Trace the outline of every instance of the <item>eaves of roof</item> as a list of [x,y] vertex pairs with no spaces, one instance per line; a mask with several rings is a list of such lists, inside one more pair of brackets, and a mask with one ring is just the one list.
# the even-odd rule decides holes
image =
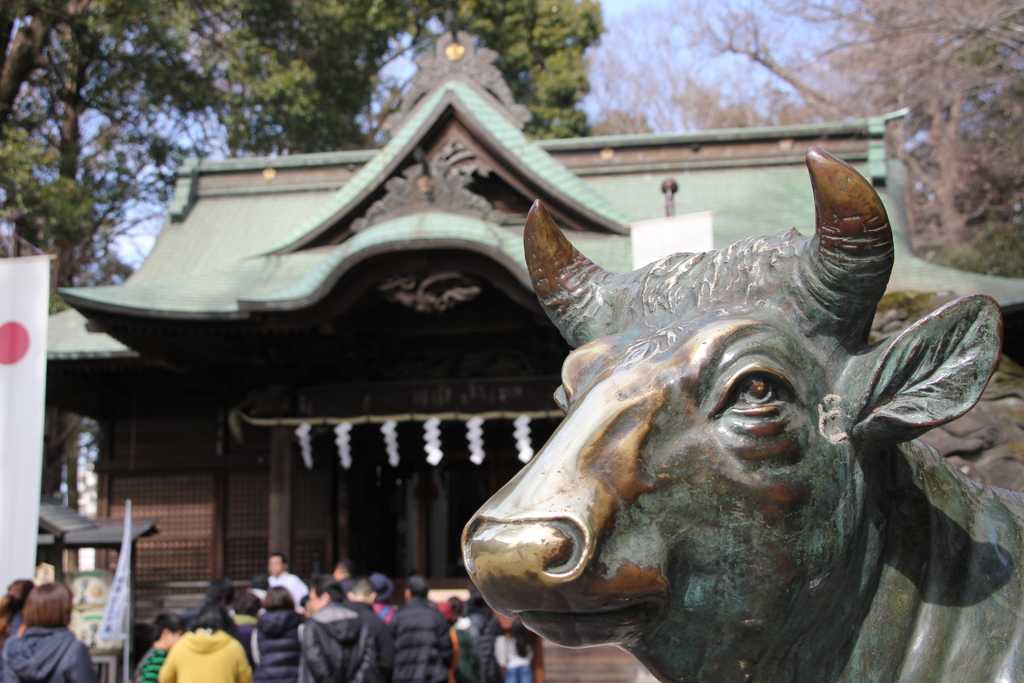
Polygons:
[[[531,286],[526,266],[521,228],[504,227],[465,215],[437,212],[405,215],[367,228],[332,249],[323,248],[290,254],[258,256],[231,263],[202,275],[105,287],[61,289],[62,296],[76,308],[148,318],[192,320],[226,320],[247,318],[254,311],[288,311],[306,308],[323,299],[354,265],[374,256],[397,251],[448,249],[453,248],[479,253],[501,265],[529,292]],[[631,254],[630,240],[626,236],[574,233],[570,238],[582,249],[592,254],[595,260],[610,269],[629,269]]]
[[106,360],[133,359],[141,357],[138,353],[112,337],[102,332],[92,332],[87,329],[87,320],[78,310],[68,309],[50,316],[48,321],[47,340],[47,360],[53,361]]

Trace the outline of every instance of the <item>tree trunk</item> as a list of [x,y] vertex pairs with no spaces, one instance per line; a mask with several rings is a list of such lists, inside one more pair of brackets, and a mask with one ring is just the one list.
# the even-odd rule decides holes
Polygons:
[[[53,20],[47,16],[31,16],[30,22],[18,28],[8,48],[0,69],[0,138],[13,109],[15,101],[20,91],[22,84],[28,80],[34,70],[48,66],[43,52],[53,27]],[[9,30],[5,37],[10,35]]]
[[[42,495],[60,495],[66,465],[67,469],[69,497],[72,489],[77,487],[77,467],[69,466],[69,460],[74,459],[77,466],[77,437],[81,418],[71,413],[54,407],[47,407],[45,417],[43,465],[41,486],[40,490]],[[75,507],[77,508],[77,489],[74,494]],[[72,481],[72,473],[76,479]]]

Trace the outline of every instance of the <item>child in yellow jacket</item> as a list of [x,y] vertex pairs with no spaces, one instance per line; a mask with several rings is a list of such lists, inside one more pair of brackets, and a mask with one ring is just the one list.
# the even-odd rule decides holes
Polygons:
[[219,604],[208,604],[200,611],[192,625],[193,631],[183,635],[168,655],[159,673],[159,683],[252,683],[252,672],[242,645],[225,631],[225,613]]

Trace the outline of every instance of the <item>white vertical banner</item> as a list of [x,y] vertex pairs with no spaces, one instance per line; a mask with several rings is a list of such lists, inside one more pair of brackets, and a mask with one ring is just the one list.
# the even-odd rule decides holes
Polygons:
[[116,569],[111,588],[97,635],[99,639],[110,640],[127,639],[129,630],[126,626],[129,611],[131,559],[132,541],[131,535],[132,513],[132,503],[130,499],[125,501],[125,514],[122,541]]
[[33,578],[35,572],[43,445],[47,330],[49,302],[50,257],[45,256],[0,259],[0,550],[0,590],[4,590],[13,580]]

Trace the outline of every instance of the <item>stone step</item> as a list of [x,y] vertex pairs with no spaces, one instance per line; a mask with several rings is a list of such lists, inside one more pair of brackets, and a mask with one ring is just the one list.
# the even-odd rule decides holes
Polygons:
[[544,642],[544,655],[545,683],[656,683],[653,678],[640,663],[627,653],[613,646],[601,646],[590,648],[565,648],[549,642]]

